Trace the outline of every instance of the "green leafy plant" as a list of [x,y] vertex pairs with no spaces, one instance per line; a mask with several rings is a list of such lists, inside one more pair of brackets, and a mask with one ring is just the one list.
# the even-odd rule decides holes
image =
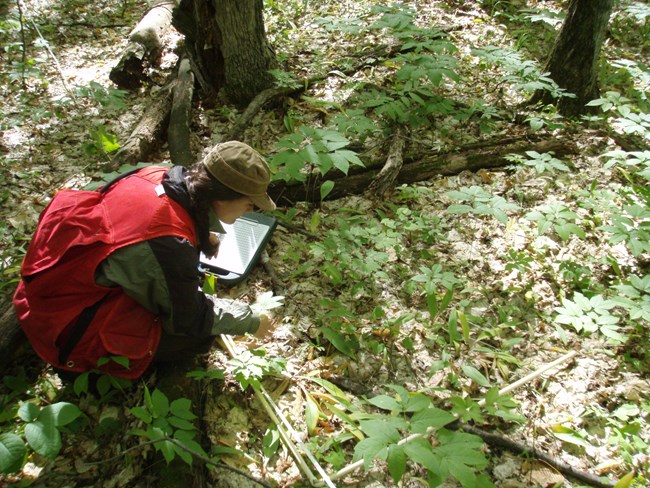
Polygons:
[[332,123],[337,129],[341,133],[347,137],[357,138],[362,143],[365,139],[380,130],[372,118],[368,117],[363,109],[347,109],[343,113],[332,116]]
[[539,174],[546,172],[553,172],[554,170],[564,172],[569,171],[569,167],[553,156],[554,152],[543,153],[539,153],[535,151],[526,151],[525,153],[527,157],[519,154],[510,154],[504,157],[505,159],[525,166],[532,167]]
[[444,79],[459,81],[459,77],[456,71],[458,60],[451,55],[458,50],[439,30],[419,27],[415,19],[417,11],[401,2],[388,6],[375,6],[370,10],[381,17],[367,28],[372,32],[381,31],[382,35],[394,37],[400,49],[395,55],[386,60],[385,64],[395,70],[391,84],[382,89],[373,88],[361,93],[361,107],[372,110],[389,124],[407,123],[414,127],[430,124],[430,116],[437,114],[447,114],[452,112],[454,105],[452,101],[434,93],[434,89],[442,84]]
[[518,205],[507,201],[502,197],[493,195],[480,186],[473,186],[471,187],[464,187],[459,190],[449,192],[445,195],[452,200],[457,200],[468,203],[454,204],[450,205],[447,209],[447,213],[454,214],[462,214],[491,215],[500,222],[506,224],[508,221],[507,211],[514,211],[519,209]]
[[89,81],[88,86],[80,86],[76,88],[75,93],[78,97],[91,99],[106,109],[113,110],[121,110],[126,109],[125,98],[129,95],[127,91],[118,89],[111,87],[105,87],[94,81]]
[[427,302],[427,307],[432,321],[436,319],[450,304],[454,294],[455,286],[461,283],[461,280],[456,277],[452,272],[443,270],[443,266],[437,263],[429,267],[425,266],[420,266],[419,273],[407,281],[405,289],[407,293],[413,293],[417,287],[423,287]]
[[450,291],[453,287],[461,282],[452,272],[444,270],[441,264],[436,263],[430,267],[422,266],[419,269],[419,273],[412,277],[411,281],[422,284],[426,293],[432,293],[437,290],[440,286]]
[[537,63],[531,60],[523,59],[520,53],[514,49],[504,48],[497,46],[487,46],[472,49],[472,54],[478,58],[482,66],[487,67],[492,65],[501,67],[505,72],[502,82],[510,84],[513,91],[522,91],[531,96],[536,90],[543,90],[548,92],[553,98],[568,97],[575,97],[575,95],[568,93],[557,85],[549,76],[549,73],[543,73]]
[[562,306],[554,308],[558,314],[554,320],[557,324],[573,326],[577,332],[583,332],[587,333],[598,332],[615,342],[621,342],[625,340],[625,335],[620,332],[618,324],[620,319],[610,312],[617,304],[613,301],[605,298],[601,295],[595,295],[589,298],[579,292],[575,292],[572,300],[565,298],[562,299]]
[[319,329],[325,338],[340,352],[354,359],[356,353],[360,348],[359,340],[356,332],[357,326],[354,320],[354,316],[346,306],[334,300],[328,300],[322,299],[319,304],[329,309],[320,318],[320,324]]
[[66,402],[59,402],[44,406],[40,406],[32,402],[23,402],[15,414],[25,423],[18,427],[17,431],[0,433],[0,473],[13,473],[19,471],[26,461],[28,448],[41,455],[50,459],[55,459],[62,447],[61,432],[65,431],[65,427],[73,422],[82,414],[77,406]]
[[573,234],[584,240],[586,236],[584,230],[575,223],[578,219],[578,215],[563,204],[558,202],[546,204],[526,214],[525,218],[530,221],[537,222],[538,235],[544,235],[551,229],[560,237],[562,241],[567,241]]
[[286,358],[266,358],[267,351],[260,349],[255,349],[253,350],[246,350],[229,360],[227,364],[227,370],[233,374],[244,390],[250,386],[257,387],[261,387],[261,381],[265,376],[272,375],[281,375],[286,367]]
[[587,407],[582,415],[583,425],[587,425],[588,433],[593,434],[595,430],[598,435],[590,435],[589,439],[596,442],[606,443],[615,447],[617,456],[621,458],[630,466],[634,466],[639,484],[629,484],[620,486],[643,486],[650,473],[650,462],[638,458],[638,453],[647,451],[649,447],[648,441],[643,434],[643,428],[650,418],[650,403],[643,400],[639,402],[626,402],[607,408],[598,404],[594,404]]
[[590,268],[574,261],[568,260],[566,261],[562,261],[559,265],[559,273],[565,283],[566,283],[572,288],[579,290],[589,290],[592,285],[592,272]]
[[255,313],[260,314],[266,314],[272,310],[279,307],[283,305],[284,296],[279,296],[274,295],[272,291],[268,291],[259,295],[254,303],[250,305],[251,310]]
[[602,112],[607,116],[612,114],[613,118],[611,125],[614,130],[618,130],[626,134],[640,135],[643,136],[650,131],[650,115],[640,109],[638,104],[632,103],[633,101],[616,91],[608,91],[600,98],[590,101],[587,106],[599,107]]
[[[354,151],[345,148],[349,145],[349,140],[337,131],[301,126],[297,133],[286,135],[277,143],[278,151],[269,159],[269,163],[274,172],[274,179],[281,179],[288,181],[306,182],[310,177],[311,172],[316,170],[323,176],[335,168],[347,175],[351,165],[364,166],[362,162]],[[322,197],[326,196],[321,193]]]
[[639,256],[645,252],[650,251],[650,210],[647,205],[643,205],[634,200],[636,199],[628,198],[629,203],[623,205],[622,208],[614,207],[610,207],[610,224],[601,226],[598,228],[610,234],[609,241],[612,245],[623,241],[634,256]]
[[156,388],[152,393],[145,386],[144,395],[144,405],[133,407],[128,411],[145,424],[146,428],[130,430],[130,434],[140,436],[151,440],[156,450],[162,453],[167,463],[171,462],[177,455],[185,462],[191,466],[193,458],[190,451],[196,452],[207,459],[208,457],[201,446],[195,439],[198,432],[197,428],[193,422],[197,417],[191,410],[191,401],[186,398],[180,398],[170,402],[166,395]]
[[[456,417],[450,413],[432,406],[430,398],[420,393],[411,393],[399,385],[387,385],[396,392],[396,396],[380,395],[367,400],[370,404],[380,409],[389,411],[390,415],[376,414],[360,421],[359,426],[367,437],[355,446],[354,460],[363,460],[366,470],[377,459],[385,461],[393,481],[397,484],[405,473],[408,459],[427,468],[430,482],[435,486],[443,482],[451,476],[459,481],[464,487],[493,486],[486,475],[475,474],[487,465],[487,460],[480,450],[484,442],[477,436],[448,430],[443,427],[454,421]],[[433,446],[423,435],[434,433],[437,442]]]
[[273,77],[275,86],[279,88],[283,88],[296,89],[300,88],[300,83],[293,74],[280,70],[269,70],[269,72]]
[[106,128],[103,124],[90,131],[90,133],[92,140],[83,144],[84,151],[89,155],[93,155],[98,154],[103,155],[107,155],[118,150],[120,146],[117,141],[117,137],[114,135],[107,132]]
[[604,167],[612,167],[616,165],[620,165],[632,170],[637,175],[650,182],[650,151],[634,151],[630,152],[624,151],[609,151],[601,156],[609,160]]
[[519,12],[527,19],[531,22],[539,22],[547,24],[554,28],[558,26],[563,22],[566,15],[562,13],[554,12],[547,9],[523,9]]
[[629,313],[628,317],[630,321],[636,321],[640,319],[650,322],[650,275],[646,275],[641,278],[635,275],[630,275],[626,281],[612,286],[618,292],[617,295],[612,297],[611,301],[625,309]]
[[517,270],[521,275],[532,268],[532,264],[536,261],[534,257],[524,251],[518,251],[514,249],[509,249],[507,253],[504,258],[507,262],[504,268],[508,271]]
[[[309,250],[319,270],[334,286],[347,287],[354,289],[373,289],[379,280],[388,280],[388,275],[385,271],[385,265],[391,253],[397,253],[403,244],[403,239],[396,229],[402,221],[414,232],[426,239],[428,234],[436,235],[437,227],[430,227],[427,231],[415,223],[417,219],[416,215],[409,216],[401,214],[398,221],[386,218],[380,221],[369,219],[364,215],[353,215],[336,218],[336,228],[328,230],[325,237],[320,241],[309,244]],[[341,214],[348,213],[348,209],[339,209]]]
[[97,362],[97,368],[80,374],[76,377],[73,383],[73,389],[76,395],[88,394],[90,391],[90,380],[94,381],[94,390],[99,396],[102,402],[108,402],[115,394],[119,392],[123,393],[132,386],[132,381],[128,379],[118,377],[103,373],[99,368],[107,364],[112,361],[126,369],[129,369],[129,359],[122,356],[109,356],[111,357],[100,358]]

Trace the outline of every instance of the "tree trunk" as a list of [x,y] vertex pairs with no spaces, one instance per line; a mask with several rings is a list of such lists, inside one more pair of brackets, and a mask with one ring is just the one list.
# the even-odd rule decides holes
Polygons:
[[173,24],[186,38],[186,46],[192,62],[192,68],[202,88],[204,98],[214,100],[221,91],[229,101],[241,106],[248,104],[259,92],[272,86],[273,77],[267,72],[277,66],[275,56],[266,38],[263,17],[263,0],[181,0],[179,7],[175,10]]
[[[573,116],[580,115],[588,112],[590,107],[585,106],[588,102],[598,97],[599,93],[597,70],[597,66],[604,37],[613,5],[613,0],[571,0],[566,17],[544,70],[550,73],[550,77],[562,88],[575,95],[575,98],[563,97],[557,101],[558,111],[564,115]],[[545,103],[554,103],[547,91],[535,93],[532,102],[541,101]]]
[[261,91],[272,86],[273,78],[268,71],[277,67],[275,55],[266,39],[263,16],[263,0],[214,0],[217,11],[217,23],[222,34],[221,43],[221,51],[224,59],[225,77],[225,92],[228,98],[238,105],[246,105]]

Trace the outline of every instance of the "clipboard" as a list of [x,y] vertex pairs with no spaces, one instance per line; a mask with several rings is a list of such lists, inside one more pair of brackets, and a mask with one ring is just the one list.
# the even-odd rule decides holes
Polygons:
[[226,233],[222,235],[217,256],[213,258],[208,258],[202,253],[200,254],[199,271],[216,275],[221,282],[233,285],[238,283],[244,279],[258,261],[265,246],[271,238],[273,232],[277,225],[276,219],[256,212],[247,212],[230,225],[221,223]]

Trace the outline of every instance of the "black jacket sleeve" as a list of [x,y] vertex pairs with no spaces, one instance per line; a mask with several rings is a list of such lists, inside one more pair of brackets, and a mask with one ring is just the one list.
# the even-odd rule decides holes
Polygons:
[[197,250],[186,239],[170,236],[165,236],[147,241],[163,272],[169,293],[169,298],[172,314],[168,332],[198,337],[206,337],[212,335],[212,328],[214,320],[213,304],[200,290],[199,276],[197,267],[198,261]]

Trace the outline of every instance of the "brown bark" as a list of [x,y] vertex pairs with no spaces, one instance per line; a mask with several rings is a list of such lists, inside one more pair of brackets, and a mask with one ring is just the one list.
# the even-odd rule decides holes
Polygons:
[[223,93],[228,100],[239,106],[247,105],[260,92],[272,86],[273,80],[268,71],[276,67],[277,63],[273,52],[266,38],[263,19],[263,0],[181,0],[179,6],[174,12],[173,24],[186,38],[186,47],[192,63],[192,68],[202,88],[202,98],[213,103],[218,93]]
[[219,88],[224,83],[223,59],[219,47],[219,37],[215,22],[216,12],[212,1],[180,0],[178,6],[174,9],[172,23],[177,30],[185,36],[185,48],[189,57],[192,69],[201,88],[200,97],[207,100],[215,100]]
[[263,15],[263,0],[214,0],[217,12],[216,20],[221,34],[221,51],[224,60],[225,80],[224,90],[227,98],[238,105],[247,105],[257,94],[273,85],[273,78],[268,71],[277,67],[275,56],[266,38]]
[[172,89],[169,84],[162,89],[146,110],[142,118],[125,143],[118,151],[113,162],[112,166],[116,168],[123,164],[135,164],[147,159],[155,146],[159,144],[169,119],[170,107],[172,103]]
[[[597,98],[599,93],[597,71],[597,66],[607,26],[613,5],[613,0],[571,0],[566,17],[544,70],[550,73],[550,77],[562,88],[575,95],[575,98],[563,97],[557,101],[558,110],[561,114],[572,116],[587,113],[590,108],[585,105],[590,101]],[[532,102],[554,103],[547,91],[539,91],[532,97]]]
[[129,36],[129,42],[116,66],[111,71],[109,77],[118,87],[131,90],[139,88],[146,78],[145,69],[147,63],[155,66],[158,62],[163,50],[163,37],[171,26],[172,10],[176,3],[176,0],[156,0],[142,19],[131,32]]
[[[482,168],[496,168],[513,164],[504,157],[513,153],[522,154],[530,150],[542,153],[552,151],[558,156],[577,153],[577,145],[571,141],[563,141],[556,138],[534,142],[524,138],[506,140],[501,139],[466,147],[453,152],[432,155],[426,154],[415,155],[405,162],[395,181],[399,184],[407,184],[428,179],[437,175],[454,175],[466,170],[475,171]],[[334,188],[326,199],[335,199],[354,194],[362,194],[369,186],[381,169],[378,162],[366,162],[366,168],[351,170],[349,175],[337,174],[328,174],[326,178],[335,182]],[[321,198],[319,190],[322,178],[315,174],[308,188],[302,184],[294,184],[288,185],[284,182],[274,182],[269,188],[269,193],[276,201],[291,204],[297,201],[319,202]]]
[[181,165],[187,167],[191,166],[195,161],[194,155],[192,152],[190,142],[190,123],[194,82],[194,76],[190,69],[189,59],[182,59],[179,66],[177,82],[173,89],[173,101],[170,114],[169,126],[167,132],[170,157],[172,163],[176,165]]
[[398,127],[394,133],[386,162],[380,171],[370,184],[368,189],[371,194],[377,197],[380,197],[391,190],[398,175],[403,165],[403,155],[405,144],[404,129]]
[[250,103],[239,118],[232,127],[224,140],[238,140],[242,137],[243,133],[255,116],[262,108],[265,104],[274,99],[280,97],[287,96],[302,89],[284,88],[269,88],[259,93]]

